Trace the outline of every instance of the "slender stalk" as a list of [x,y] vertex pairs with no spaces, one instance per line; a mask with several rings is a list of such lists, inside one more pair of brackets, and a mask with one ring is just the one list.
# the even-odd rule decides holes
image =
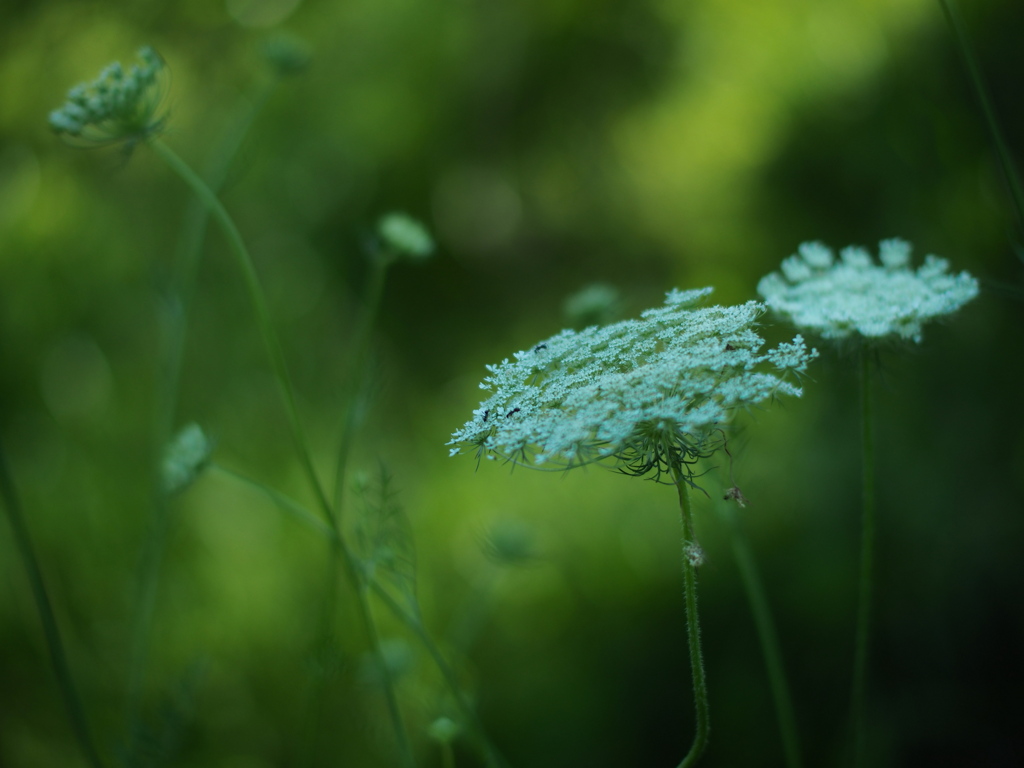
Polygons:
[[27,526],[22,515],[18,496],[8,468],[2,444],[0,444],[0,497],[7,512],[16,545],[29,581],[58,685],[78,744],[88,764],[94,768],[102,768],[103,764],[95,747],[87,717],[80,700],[66,655],[59,627],[56,620],[38,561],[36,557]]
[[387,253],[377,253],[372,260],[371,271],[361,318],[356,330],[353,355],[350,364],[351,379],[338,454],[335,477],[334,513],[339,519],[344,505],[344,492],[348,461],[355,435],[365,408],[365,398],[372,333],[379,310],[387,269],[391,261]]
[[411,615],[376,581],[369,581],[369,587],[374,593],[389,609],[419,640],[434,662],[449,688],[471,739],[476,744],[482,755],[488,768],[507,768],[507,764],[490,742],[474,709],[462,692],[454,672],[417,618]]
[[[172,150],[157,137],[149,141],[153,149],[182,179],[205,205],[221,226],[242,272],[244,281],[255,310],[259,329],[264,341],[282,396],[292,433],[294,445],[304,471],[324,517],[333,530],[332,552],[335,559],[340,559],[343,568],[356,593],[358,606],[364,625],[372,643],[374,638],[370,608],[363,585],[363,578],[355,557],[346,544],[323,486],[315,470],[298,412],[294,390],[281,345],[271,320],[265,297],[251,257],[233,220],[218,198],[195,172]],[[402,722],[400,717],[393,721],[404,756],[409,766],[414,763]],[[380,647],[376,643],[374,650],[382,667],[384,662]],[[386,683],[390,680],[385,671]]]
[[455,760],[454,751],[451,742],[443,742],[440,747],[442,755],[442,764],[443,768],[455,768]]
[[853,763],[856,768],[861,768],[865,765],[866,717],[865,698],[869,648],[875,530],[874,455],[871,381],[873,370],[871,352],[866,347],[861,350],[860,378],[862,421],[862,527],[858,603],[851,699],[851,719],[853,735]]
[[383,679],[383,688],[391,721],[396,724],[396,734],[399,741],[399,747],[403,762],[407,766],[411,767],[415,765],[412,748],[408,736],[395,691],[395,681],[386,658],[383,653],[378,629],[368,598],[369,587],[366,579],[362,579],[362,587],[364,594],[359,604],[367,606],[365,618],[372,647],[375,649],[379,671]]
[[801,768],[802,760],[793,707],[784,669],[777,633],[763,585],[752,552],[733,509],[724,505],[719,505],[731,528],[733,551],[755,623],[767,670],[786,761],[787,768]]
[[689,768],[697,763],[707,747],[710,729],[709,716],[709,703],[702,655],[697,598],[696,552],[697,545],[694,533],[691,502],[687,483],[680,465],[676,464],[672,468],[679,499],[684,539],[684,555],[683,559],[684,587],[688,640],[696,717],[696,731],[690,751],[679,764],[678,768]]
[[[472,706],[463,693],[453,670],[427,632],[418,617],[411,614],[375,580],[364,576],[366,589],[374,594],[412,633],[431,657],[450,691],[470,737],[480,750],[489,768],[506,768],[506,763],[488,739]],[[312,530],[342,548],[341,558],[355,561],[344,542],[338,538],[337,531],[327,525],[296,501],[256,481],[234,472],[217,466],[218,470],[256,490],[267,495],[275,504]]]
[[945,16],[955,36],[966,66],[976,95],[979,100],[992,143],[1006,181],[1020,236],[1024,237],[1024,186],[1008,149],[1000,127],[965,27],[955,0],[938,0]]
[[148,142],[154,151],[169,165],[200,199],[220,225],[235,256],[256,314],[258,326],[266,347],[275,376],[278,382],[300,463],[325,517],[332,519],[331,507],[314,467],[298,412],[293,388],[281,345],[273,325],[262,288],[251,257],[234,222],[218,198],[206,184],[171,148],[158,138],[154,137]]
[[[161,341],[161,381],[157,393],[157,407],[155,412],[154,443],[157,449],[153,507],[140,561],[138,605],[135,612],[126,696],[127,725],[130,733],[135,729],[139,718],[139,706],[148,658],[148,653],[167,538],[171,527],[169,501],[163,490],[160,474],[160,453],[171,440],[174,430],[189,316],[209,213],[208,207],[200,200],[193,198],[190,202],[176,249],[172,290],[166,301],[162,318],[163,334]],[[206,167],[206,178],[211,189],[216,190],[222,185],[232,162],[249,128],[278,83],[276,76],[260,88],[251,102],[246,103],[230,128],[223,136]]]

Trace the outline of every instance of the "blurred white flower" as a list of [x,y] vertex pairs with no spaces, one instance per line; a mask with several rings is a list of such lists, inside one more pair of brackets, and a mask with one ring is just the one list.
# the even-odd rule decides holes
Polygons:
[[978,294],[978,281],[966,272],[955,275],[948,274],[948,262],[930,254],[916,271],[910,268],[911,244],[896,238],[880,243],[879,266],[865,249],[853,246],[844,248],[837,262],[831,249],[820,243],[803,243],[796,254],[782,261],[781,272],[773,272],[760,281],[758,290],[773,313],[788,319],[799,329],[816,333],[827,339],[844,339],[856,335],[868,339],[895,337],[921,342],[923,323],[954,312]]

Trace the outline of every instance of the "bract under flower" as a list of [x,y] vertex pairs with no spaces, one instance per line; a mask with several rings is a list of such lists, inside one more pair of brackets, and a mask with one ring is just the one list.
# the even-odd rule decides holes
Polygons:
[[803,243],[796,254],[782,261],[781,272],[773,272],[760,281],[758,289],[771,311],[790,320],[797,328],[813,332],[830,339],[843,339],[855,336],[877,340],[894,337],[921,342],[923,323],[952,313],[979,294],[978,281],[966,272],[956,275],[948,274],[948,262],[930,254],[916,271],[910,268],[911,244],[896,238],[880,243],[879,266],[865,249],[853,246],[843,249],[837,262],[831,249],[820,243]]
[[712,291],[711,287],[692,291],[670,291],[663,306],[645,311],[640,318],[579,331],[566,330],[487,369],[489,374],[480,386],[492,392],[450,442],[452,455],[474,448],[479,456],[508,458],[523,463],[569,466],[610,458],[631,474],[662,473],[708,454],[709,441],[734,408],[758,404],[779,394],[801,395],[801,390],[783,377],[788,372],[801,372],[817,353],[807,348],[801,337],[762,354],[763,340],[753,329],[766,306],[753,301],[737,306],[694,307]]

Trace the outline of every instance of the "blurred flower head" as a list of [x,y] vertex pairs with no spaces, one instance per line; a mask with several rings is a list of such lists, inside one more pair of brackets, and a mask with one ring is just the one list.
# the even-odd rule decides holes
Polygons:
[[807,348],[801,336],[761,354],[763,339],[752,329],[766,308],[758,301],[736,306],[694,307],[713,290],[670,291],[663,306],[643,312],[640,318],[580,331],[566,330],[487,369],[490,373],[479,387],[493,392],[449,442],[452,456],[471,449],[479,456],[506,458],[520,463],[571,466],[606,459],[616,462],[619,470],[638,475],[683,470],[714,451],[721,427],[734,409],[759,404],[779,394],[799,395],[802,391],[784,377],[789,372],[800,373],[817,353]]
[[920,343],[923,323],[954,312],[978,294],[978,281],[965,271],[955,275],[948,273],[949,262],[930,254],[916,271],[910,268],[911,245],[903,240],[890,239],[881,242],[878,265],[865,249],[851,246],[843,249],[837,262],[831,249],[818,242],[803,243],[796,254],[782,261],[781,272],[773,272],[760,281],[758,290],[771,310],[790,321],[799,329],[816,333],[826,339],[844,339],[856,336],[876,340],[896,337]]
[[408,257],[415,260],[423,259],[431,255],[434,250],[434,241],[424,225],[406,214],[398,212],[392,212],[383,216],[379,221],[377,227],[377,233],[386,249],[395,255]]
[[593,325],[601,325],[612,321],[618,315],[620,306],[620,296],[618,291],[615,287],[602,283],[594,283],[569,296],[565,301],[563,308],[566,319],[570,325],[576,328],[581,328]]
[[146,46],[138,51],[140,63],[133,64],[127,72],[118,61],[108,65],[94,81],[77,85],[70,89],[65,104],[49,114],[49,124],[56,133],[74,143],[103,145],[144,139],[162,128],[165,117],[160,111],[166,89],[166,68],[163,60],[152,47]]
[[163,490],[169,495],[181,492],[192,484],[209,464],[214,444],[199,425],[191,423],[180,430],[170,443],[165,447],[161,469]]

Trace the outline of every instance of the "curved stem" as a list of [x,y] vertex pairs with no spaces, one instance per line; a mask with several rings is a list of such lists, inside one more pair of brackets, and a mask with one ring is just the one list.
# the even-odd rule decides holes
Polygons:
[[[462,692],[455,673],[423,626],[418,616],[411,614],[374,579],[364,577],[365,589],[375,595],[416,637],[432,659],[450,691],[471,739],[479,748],[488,768],[506,768],[506,763],[486,736],[481,723],[470,703]],[[214,468],[258,491],[265,494],[280,508],[341,549],[340,557],[354,562],[354,558],[334,529],[327,526],[295,500],[245,476],[213,464]]]
[[469,735],[481,752],[488,768],[505,768],[507,764],[490,742],[474,709],[462,692],[453,670],[418,619],[410,614],[376,581],[369,581],[368,585],[376,595],[389,609],[419,640],[434,662],[449,688],[451,692]]
[[[176,248],[171,293],[166,298],[162,317],[161,374],[155,413],[154,442],[158,452],[162,452],[172,438],[175,425],[189,315],[209,212],[202,200],[191,198]],[[136,728],[142,687],[148,660],[148,652],[165,549],[171,525],[169,504],[159,476],[160,453],[158,453],[154,500],[140,562],[138,605],[134,616],[126,698],[127,721],[129,732]],[[206,177],[210,188],[216,190],[222,185],[244,136],[276,86],[278,79],[273,77],[267,84],[259,88],[254,99],[244,105],[212,154],[206,168]]]
[[333,520],[330,505],[312,462],[304,432],[298,413],[294,391],[280,342],[272,323],[262,288],[251,257],[235,224],[219,199],[205,183],[179,156],[158,138],[153,138],[148,142],[154,150],[182,179],[201,200],[221,226],[239,266],[257,317],[258,327],[265,344],[279,386],[292,433],[293,441],[303,469],[316,496],[318,504],[327,518]]
[[27,526],[21,513],[19,501],[12,478],[8,470],[2,445],[0,445],[0,496],[7,511],[16,546],[21,556],[28,578],[48,648],[51,661],[71,724],[83,755],[92,768],[102,768],[103,764],[96,749],[86,715],[80,700],[66,655],[58,626],[46,588],[42,573],[32,545]]
[[992,144],[1005,178],[1011,202],[1011,206],[1018,228],[1019,234],[1024,238],[1024,186],[1008,149],[993,107],[963,21],[955,0],[939,0],[946,18],[955,36],[973,87],[980,104],[989,131]]
[[[359,610],[371,643],[374,638],[370,610],[356,558],[347,546],[322,484],[316,472],[298,413],[294,391],[280,342],[272,323],[264,294],[250,254],[232,218],[218,198],[199,176],[171,149],[158,138],[152,138],[149,144],[193,191],[221,226],[236,259],[255,310],[259,327],[281,392],[292,433],[294,445],[302,467],[323,515],[333,532],[332,556],[340,560],[356,594]],[[394,721],[400,746],[408,748],[408,739],[400,719]],[[411,752],[405,751],[408,764],[412,763]],[[374,650],[381,660],[379,644]]]
[[696,731],[693,743],[688,753],[679,764],[678,768],[689,768],[697,763],[707,746],[710,728],[709,721],[709,703],[702,655],[697,598],[697,578],[696,571],[699,548],[695,540],[691,504],[687,482],[679,464],[672,466],[675,483],[678,493],[684,537],[684,553],[683,560],[685,604],[691,672],[693,684],[696,719]]
[[344,491],[348,460],[353,442],[365,407],[364,399],[367,380],[372,332],[380,306],[386,273],[391,260],[383,253],[377,253],[372,260],[371,272],[361,318],[356,330],[353,355],[350,364],[350,391],[346,400],[346,410],[339,447],[335,478],[334,503],[334,513],[339,519],[344,505]]
[[751,609],[763,654],[773,697],[787,768],[800,768],[802,764],[801,753],[792,702],[787,683],[776,629],[753,554],[742,531],[735,510],[723,506],[723,512],[732,530],[732,546],[741,578]]
[[867,348],[862,348],[860,372],[862,423],[862,523],[858,604],[851,700],[851,718],[853,733],[854,766],[858,768],[864,765],[865,731],[865,706],[872,590],[875,529],[874,459],[871,381],[872,372],[871,353]]

